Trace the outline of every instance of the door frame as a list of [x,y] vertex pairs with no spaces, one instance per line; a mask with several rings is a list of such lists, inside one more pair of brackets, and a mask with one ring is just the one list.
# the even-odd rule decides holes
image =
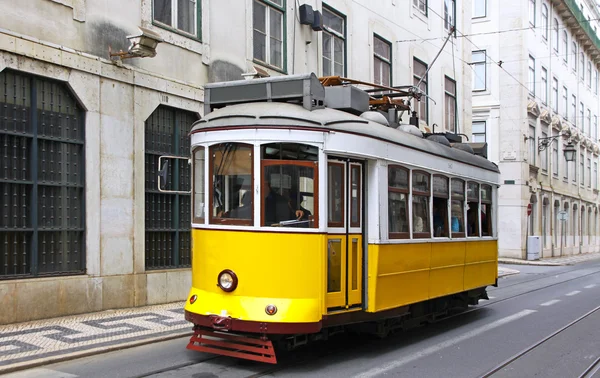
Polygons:
[[[364,256],[365,216],[364,212],[365,206],[365,173],[366,161],[339,157],[329,156],[327,160],[326,172],[327,176],[326,199],[328,212],[326,229],[327,237],[326,280],[326,288],[328,288],[329,284],[331,258],[332,254],[339,253],[336,264],[339,260],[340,291],[330,292],[326,289],[326,306],[328,312],[347,309],[362,308],[364,295]],[[330,227],[329,218],[329,198],[330,190],[329,169],[331,165],[342,166],[343,181],[342,196],[343,194],[342,222],[337,222]],[[358,225],[352,221],[352,205],[351,201],[355,194],[358,198]],[[353,193],[352,180],[357,168],[359,176],[357,183],[357,193]]]

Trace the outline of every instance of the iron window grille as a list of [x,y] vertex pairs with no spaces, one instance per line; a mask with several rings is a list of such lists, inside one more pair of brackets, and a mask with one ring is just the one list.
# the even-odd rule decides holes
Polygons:
[[[145,122],[145,264],[146,270],[189,267],[191,263],[190,255],[191,247],[191,205],[190,194],[172,193],[159,192],[157,186],[158,158],[162,155],[178,156],[186,158],[190,157],[190,142],[189,131],[193,122],[199,119],[195,113],[163,106],[159,106]],[[190,165],[186,164],[184,160],[174,159],[169,168],[168,180],[172,185],[173,191],[189,191],[191,186],[191,172]]]
[[0,218],[0,279],[21,278],[54,275],[81,274],[85,272],[85,118],[84,111],[66,85],[58,81],[32,76],[9,70],[0,72],[0,163],[0,185],[2,214]]

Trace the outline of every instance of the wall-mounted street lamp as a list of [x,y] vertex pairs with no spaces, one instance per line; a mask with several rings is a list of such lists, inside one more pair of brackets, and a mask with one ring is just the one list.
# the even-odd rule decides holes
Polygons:
[[[554,136],[541,138],[538,139],[538,151],[543,151],[563,134],[559,134]],[[570,140],[569,143],[564,147],[563,151],[565,158],[566,162],[574,161],[577,150]]]
[[139,57],[143,58],[148,57],[156,57],[156,46],[164,40],[156,33],[148,29],[139,26],[140,34],[136,35],[128,36],[127,37],[131,44],[127,52],[120,51],[118,52],[113,52],[109,45],[109,54],[110,58],[117,57],[121,60],[126,59]]

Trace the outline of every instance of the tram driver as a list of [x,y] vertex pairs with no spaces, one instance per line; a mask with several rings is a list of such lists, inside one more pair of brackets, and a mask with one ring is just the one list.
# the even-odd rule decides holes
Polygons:
[[277,189],[273,187],[271,180],[268,178],[266,181],[267,196],[265,198],[265,224],[268,226],[279,226],[280,222],[292,220],[299,220],[297,221],[307,220],[311,212],[301,207],[302,200],[302,196],[297,190],[293,189],[290,192],[290,198],[278,193]]

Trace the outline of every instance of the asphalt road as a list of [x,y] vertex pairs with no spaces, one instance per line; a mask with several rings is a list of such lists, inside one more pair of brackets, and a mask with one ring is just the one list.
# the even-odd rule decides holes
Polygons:
[[[280,363],[275,366],[193,352],[185,349],[187,339],[179,339],[113,352],[28,370],[10,375],[16,378],[49,377],[163,377],[218,378],[260,376],[295,377],[454,377],[578,377],[600,357],[600,259],[572,266],[554,267],[524,266],[511,266],[522,273],[501,279],[498,288],[489,288],[490,301],[484,301],[467,312],[428,326],[395,334],[382,340],[364,336],[342,335],[291,353],[278,356]],[[600,377],[600,372],[593,368],[588,376]]]

